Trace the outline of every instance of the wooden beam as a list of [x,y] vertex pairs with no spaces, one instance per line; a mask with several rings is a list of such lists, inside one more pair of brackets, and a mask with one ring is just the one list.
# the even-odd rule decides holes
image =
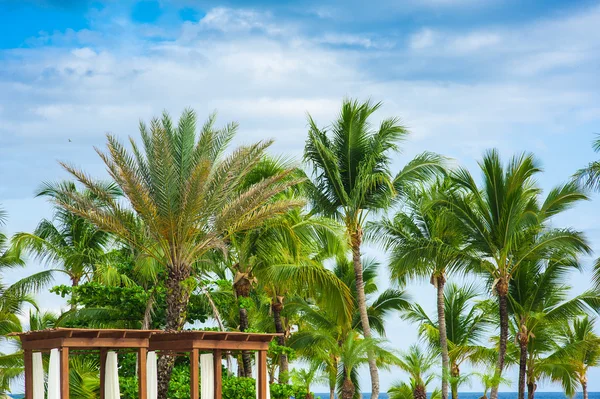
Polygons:
[[33,340],[28,340],[22,341],[22,345],[23,349],[38,350],[50,350],[56,348],[61,348],[63,345],[64,338],[51,338],[53,339]]
[[100,351],[100,399],[104,399],[105,397],[105,392],[106,362],[107,354],[108,350],[103,348]]
[[24,350],[24,361],[25,383],[25,399],[33,399],[33,361],[32,354],[33,354],[31,350]]
[[66,346],[60,349],[60,381],[61,399],[70,399],[69,386],[69,350]]
[[267,366],[267,350],[260,350],[258,353],[258,366],[257,364],[258,370],[257,374],[258,382],[258,399],[267,399],[267,389],[269,389],[268,385]]
[[269,342],[243,341],[235,341],[229,340],[225,341],[219,340],[183,340],[179,341],[175,340],[169,341],[150,342],[149,350],[162,351],[191,351],[192,349],[207,350],[211,351],[216,349],[237,351],[235,350],[268,350],[269,346]]
[[138,355],[138,383],[139,389],[138,387],[139,396],[138,394],[139,399],[147,399],[147,348],[139,348]]
[[199,349],[193,349],[190,353],[190,399],[199,399]]
[[222,399],[222,353],[221,349],[216,349],[213,351],[214,369],[214,399]]

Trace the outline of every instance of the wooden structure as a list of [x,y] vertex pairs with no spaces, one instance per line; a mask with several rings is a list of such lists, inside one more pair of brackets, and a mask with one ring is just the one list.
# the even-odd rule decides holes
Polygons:
[[215,393],[214,399],[222,399],[222,374],[221,361],[223,352],[236,351],[258,351],[257,373],[258,385],[257,399],[266,399],[268,386],[267,365],[267,353],[269,342],[279,334],[259,334],[235,332],[195,331],[167,332],[156,330],[87,329],[57,328],[48,330],[11,334],[19,337],[22,343],[25,360],[25,399],[33,399],[33,352],[48,352],[53,349],[58,349],[60,353],[60,387],[62,399],[69,399],[69,353],[81,351],[98,351],[100,358],[100,399],[104,398],[104,380],[106,355],[109,350],[119,351],[133,349],[138,355],[139,399],[147,399],[147,385],[146,372],[147,354],[149,350],[163,354],[178,355],[182,353],[190,353],[190,371],[191,399],[199,399],[199,360],[200,352],[213,352],[214,365]]
[[24,352],[25,386],[25,399],[33,399],[33,378],[32,373],[33,363],[32,356],[33,352],[48,352],[53,349],[58,349],[60,353],[60,385],[61,397],[65,399],[69,398],[69,355],[71,351],[99,351],[100,361],[100,398],[104,398],[104,376],[106,355],[109,350],[115,350],[134,349],[138,354],[139,399],[147,399],[146,358],[151,335],[159,331],[153,330],[98,329],[83,329],[57,328],[55,329],[14,334],[20,338]]
[[258,352],[257,376],[258,386],[257,399],[267,399],[268,380],[267,369],[267,351],[271,340],[280,334],[263,334],[234,332],[200,331],[183,331],[179,332],[166,332],[153,335],[150,344],[150,350],[174,354],[184,352],[190,355],[190,375],[191,399],[199,399],[199,360],[200,352],[212,352],[214,361],[214,384],[215,392],[214,399],[222,399],[222,369],[221,364],[224,351],[238,351],[245,350]]

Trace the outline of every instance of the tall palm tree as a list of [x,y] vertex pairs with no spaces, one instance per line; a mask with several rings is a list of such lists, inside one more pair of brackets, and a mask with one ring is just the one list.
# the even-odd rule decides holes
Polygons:
[[[594,161],[589,163],[586,167],[578,170],[575,174],[575,179],[582,183],[586,186],[592,189],[596,190],[600,190],[600,161]],[[600,152],[600,135],[598,135],[592,144],[593,150],[596,152]]]
[[[384,119],[377,128],[373,128],[369,118],[381,107],[381,103],[372,104],[369,100],[363,103],[348,99],[343,101],[341,112],[330,128],[331,133],[319,128],[314,120],[309,116],[309,130],[303,158],[313,167],[314,184],[311,197],[316,210],[344,222],[348,242],[352,250],[358,297],[358,306],[365,338],[372,337],[366,307],[366,300],[364,292],[361,259],[361,248],[363,240],[363,229],[369,213],[375,212],[388,208],[397,193],[403,193],[409,183],[429,178],[439,170],[440,157],[429,153],[425,153],[415,158],[394,177],[390,171],[391,155],[397,152],[399,142],[407,136],[408,132],[399,122],[397,118]],[[372,387],[371,398],[377,399],[379,394],[379,376],[374,357],[370,358],[369,365]]]
[[[58,271],[66,274],[69,278],[73,287],[77,286],[85,279],[92,280],[97,265],[101,263],[111,239],[111,235],[95,226],[87,220],[71,212],[55,201],[69,201],[68,196],[78,194],[74,182],[61,182],[59,183],[45,183],[36,193],[36,197],[45,197],[55,203],[54,215],[53,220],[43,219],[38,225],[33,233],[17,233],[13,239],[15,245],[31,252],[39,259],[50,265],[56,266]],[[112,196],[118,195],[118,190],[113,184],[104,184],[104,190]],[[89,192],[79,193],[94,202],[94,196]],[[76,304],[72,302],[72,309]]]
[[[445,286],[444,295],[444,315],[445,321],[444,325],[447,331],[449,366],[448,372],[453,399],[458,399],[458,384],[461,380],[460,368],[466,361],[475,364],[479,364],[492,357],[494,350],[483,346],[483,338],[495,320],[490,315],[490,303],[486,301],[478,301],[479,292],[474,285],[470,285],[462,287],[455,284],[450,284]],[[419,325],[419,332],[434,351],[440,351],[440,324],[436,318],[431,318],[419,304],[414,304],[403,313],[403,318]]]
[[[355,278],[352,262],[346,258],[337,259],[333,272],[352,292],[353,297],[352,318],[340,319],[338,311],[331,307],[328,295],[317,296],[314,304],[300,299],[287,305],[289,312],[299,315],[299,331],[293,334],[288,343],[300,356],[308,360],[313,359],[319,359],[324,365],[329,378],[330,396],[334,398],[340,362],[340,347],[352,331],[361,332],[362,327],[357,307]],[[364,267],[365,291],[368,305],[367,309],[370,326],[381,336],[385,335],[385,320],[389,314],[408,308],[410,299],[404,291],[392,289],[386,290],[377,295],[378,289],[376,284],[378,264],[370,258],[364,258],[361,263]],[[351,378],[357,390],[357,370],[353,369]]]
[[[526,261],[514,275],[509,291],[509,311],[512,316],[515,339],[519,347],[519,376],[518,395],[519,399],[524,399],[528,364],[531,368],[535,358],[528,355],[531,340],[540,341],[531,345],[537,353],[553,350],[548,345],[555,341],[550,336],[556,333],[556,326],[568,324],[570,320],[586,311],[597,309],[600,304],[600,295],[590,290],[573,298],[568,298],[569,287],[565,282],[569,272],[581,268],[576,259],[577,251],[566,252],[564,247],[561,251],[548,261]],[[527,390],[532,397],[534,389],[534,385],[530,385]],[[534,380],[529,383],[534,384]]]
[[579,318],[575,318],[567,327],[562,329],[560,336],[562,341],[561,348],[564,353],[568,356],[569,361],[573,364],[576,377],[581,387],[584,399],[588,399],[588,380],[587,375],[589,368],[600,366],[600,337],[594,332],[595,326],[595,320],[586,316]]
[[[235,123],[220,129],[214,128],[215,116],[211,115],[205,124],[197,131],[195,113],[189,109],[184,111],[176,127],[166,112],[161,119],[153,119],[149,129],[144,123],[140,123],[141,147],[130,137],[131,153],[113,135],[107,135],[108,152],[97,151],[104,162],[111,177],[122,192],[127,205],[108,194],[104,187],[85,173],[67,164],[61,163],[80,183],[100,200],[101,204],[77,193],[67,193],[68,200],[57,199],[59,203],[72,212],[93,223],[101,229],[111,233],[146,255],[154,258],[167,270],[167,288],[166,330],[178,331],[183,328],[193,280],[193,263],[209,251],[225,249],[228,241],[237,232],[254,228],[271,218],[303,204],[296,199],[274,199],[277,195],[300,181],[289,177],[293,170],[285,170],[248,187],[242,186],[248,175],[263,157],[271,142],[266,141],[239,148],[228,154],[224,154],[237,128]],[[162,356],[159,362],[159,397],[166,397],[174,360],[173,356]]]
[[435,378],[434,374],[430,372],[435,363],[435,356],[422,350],[418,345],[411,345],[407,351],[401,354],[398,364],[402,370],[409,374],[410,378],[410,386],[412,387],[413,399],[427,399],[427,385]]
[[444,299],[444,288],[448,272],[463,270],[473,259],[465,248],[466,238],[458,223],[458,219],[443,206],[436,205],[435,200],[441,192],[451,190],[450,181],[446,180],[426,188],[407,190],[404,208],[391,219],[385,219],[370,225],[370,234],[383,243],[386,250],[391,251],[390,268],[392,278],[402,284],[409,278],[427,278],[436,289],[437,317],[440,326],[438,332],[442,363],[442,385],[441,394],[443,399],[448,398],[448,376],[450,372]]
[[[488,277],[494,292],[498,299],[500,334],[496,371],[500,378],[505,366],[509,323],[508,312],[508,295],[509,285],[513,275],[526,259],[543,258],[549,249],[564,246],[577,248],[582,251],[589,251],[589,247],[580,233],[570,229],[552,228],[547,225],[550,219],[586,197],[575,183],[568,183],[551,190],[545,199],[541,200],[541,191],[535,181],[536,176],[542,170],[531,153],[513,157],[505,168],[496,149],[486,152],[480,164],[483,176],[483,185],[479,187],[468,170],[461,168],[453,173],[453,179],[459,189],[467,194],[453,193],[447,197],[446,203],[461,221],[471,247],[481,255],[481,263],[472,271],[477,271]],[[493,387],[491,391],[491,399],[497,399],[498,387]]]

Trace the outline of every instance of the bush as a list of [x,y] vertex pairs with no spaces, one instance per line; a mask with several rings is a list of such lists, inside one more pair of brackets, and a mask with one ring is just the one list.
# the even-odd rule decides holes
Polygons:
[[[228,377],[223,376],[222,395],[223,399],[256,399],[256,384],[255,379],[251,378],[235,377],[236,376]],[[169,399],[190,399],[190,388],[189,365],[183,364],[176,364],[173,371],[169,391]],[[270,384],[271,399],[287,399],[291,397],[298,399],[305,399],[305,392],[302,386],[286,384]],[[138,382],[136,377],[124,377],[120,380],[122,399],[137,399],[138,391]]]

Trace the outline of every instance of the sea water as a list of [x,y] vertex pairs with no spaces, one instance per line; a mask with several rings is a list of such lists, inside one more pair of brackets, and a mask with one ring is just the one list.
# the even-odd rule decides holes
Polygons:
[[[565,399],[567,398],[565,394],[561,392],[543,392],[539,391],[535,393],[535,399]],[[481,392],[462,392],[457,396],[461,399],[478,399],[484,394]],[[499,392],[499,399],[517,399],[517,392]],[[589,399],[600,399],[600,392],[588,392]],[[315,397],[319,397],[322,399],[329,399],[329,393],[315,393]],[[378,399],[388,399],[387,393],[381,393]],[[575,395],[574,399],[583,399],[583,394],[580,392]],[[363,399],[370,399],[370,393],[363,393],[362,395]]]
[[[536,392],[535,399],[565,399],[566,397],[562,392]],[[482,393],[470,392],[459,393],[459,399],[479,399],[482,395]],[[517,399],[517,392],[499,392],[499,399]],[[589,399],[600,399],[600,392],[588,392]],[[316,393],[315,396],[324,399],[329,399],[329,393]],[[388,399],[387,393],[381,393],[378,399]],[[11,397],[15,399],[22,399],[25,395],[12,395]],[[363,393],[363,399],[370,399],[370,393]],[[574,399],[583,399],[582,393],[577,393]]]

